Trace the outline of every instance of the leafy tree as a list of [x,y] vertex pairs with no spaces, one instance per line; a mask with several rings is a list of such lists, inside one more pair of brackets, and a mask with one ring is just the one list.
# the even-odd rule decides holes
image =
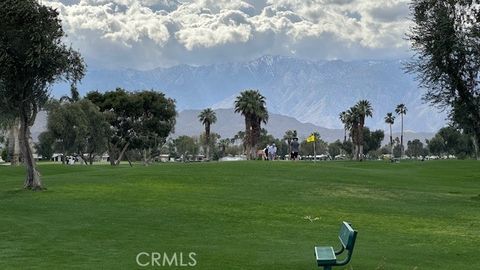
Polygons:
[[[213,153],[213,152],[217,154],[217,158],[218,156],[218,151],[217,147],[216,147],[221,137],[218,133],[212,132],[211,132],[208,139],[209,143],[209,145],[205,145],[204,143],[200,143],[203,148],[203,152],[202,152],[206,157],[206,154],[207,150]],[[205,142],[207,141],[206,134],[204,133],[202,134],[201,134],[199,139],[200,141],[201,142]]]
[[86,115],[79,103],[59,103],[54,108],[49,111],[47,122],[47,129],[49,134],[55,142],[55,149],[63,154],[62,164],[65,164],[65,157],[68,155],[81,154],[80,151],[86,145],[86,138],[88,131],[88,123]]
[[350,141],[346,141],[342,143],[342,148],[345,153],[351,158],[352,158],[354,153],[353,154],[354,150],[354,144]]
[[267,123],[268,119],[268,112],[266,108],[266,104],[265,97],[257,90],[245,90],[236,98],[235,103],[235,112],[239,113],[245,117],[245,135],[247,158],[251,159],[255,159],[256,155],[256,151],[258,146],[258,141],[260,137],[261,123]]
[[[390,138],[390,143],[391,153],[393,153],[393,145],[392,128],[393,123],[394,125],[395,115],[394,117],[393,113],[389,112],[384,119],[385,121],[385,123],[389,124]],[[403,134],[403,131],[402,132]]]
[[106,120],[104,114],[102,114],[97,106],[93,104],[89,99],[83,99],[78,102],[80,107],[85,114],[85,118],[87,125],[85,137],[85,145],[79,148],[79,154],[84,158],[84,153],[86,154],[89,164],[92,165],[94,160],[97,155],[102,155],[107,149],[109,130],[110,127],[108,122]]
[[335,142],[329,144],[328,147],[328,152],[332,159],[333,159],[337,156],[341,154],[341,152],[343,145],[341,141],[340,140],[336,140]]
[[452,155],[456,155],[462,157],[462,158],[473,155],[473,146],[469,136],[463,133],[459,130],[452,126],[448,126],[450,127],[445,127],[439,130],[436,135],[443,143],[443,152],[441,153]]
[[145,165],[149,164],[153,159],[160,154],[160,149],[166,142],[167,138],[174,129],[176,121],[176,116],[177,114],[174,100],[166,97],[163,93],[152,91],[143,91],[132,93],[131,94],[135,106],[137,106],[135,113],[136,120],[134,122],[135,139],[142,141],[140,149],[143,151],[143,161]]
[[407,150],[405,151],[408,156],[415,157],[425,156],[426,154],[423,143],[418,139],[414,139],[413,141],[408,141],[407,144]]
[[382,130],[378,130],[371,132],[369,128],[365,127],[363,131],[364,142],[365,146],[364,146],[363,150],[365,155],[370,152],[377,151],[381,146],[381,142],[383,141],[384,137],[384,131]]
[[444,139],[439,135],[437,134],[435,137],[429,140],[427,140],[427,145],[430,153],[439,156],[445,153],[446,150],[445,143]]
[[405,104],[400,104],[396,107],[395,111],[397,114],[401,116],[401,133],[400,142],[402,155],[403,157],[404,151],[403,135],[404,129],[403,121],[404,117],[402,116],[406,115],[407,111],[407,106],[406,108]]
[[188,136],[181,136],[179,137],[173,141],[176,149],[176,152],[178,156],[183,158],[183,161],[187,161],[189,155],[194,155],[198,154],[199,148],[199,146],[195,138]]
[[205,127],[205,136],[206,154],[206,158],[209,159],[210,141],[210,131],[211,125],[215,123],[217,120],[216,113],[211,108],[207,108],[200,112],[199,116],[198,117],[200,121]]
[[300,155],[304,156],[309,155],[313,155],[314,151],[314,143],[315,145],[315,151],[317,155],[324,154],[326,154],[328,150],[328,143],[327,143],[321,139],[320,134],[317,132],[313,132],[315,133],[310,134],[315,136],[315,142],[308,142],[304,139],[300,144]]
[[55,142],[55,139],[50,132],[46,131],[40,134],[38,138],[39,142],[36,145],[37,153],[43,157],[43,158],[48,160],[52,158],[54,151],[53,146]]
[[42,5],[37,0],[2,0],[0,4],[0,46],[0,104],[0,114],[11,114],[20,121],[20,129],[19,136],[23,160],[26,167],[26,175],[24,187],[28,189],[39,190],[43,188],[40,176],[37,170],[30,143],[30,128],[34,123],[37,113],[48,99],[48,90],[50,85],[62,79],[69,80],[74,84],[82,78],[85,72],[85,67],[79,53],[63,44],[64,33],[56,10]]
[[427,90],[423,98],[440,109],[450,109],[450,119],[467,133],[473,137],[473,141],[477,150],[480,143],[480,49],[480,12],[477,1],[425,0],[414,0],[411,5],[414,23],[409,38],[412,44],[412,49],[417,53],[407,67],[408,71],[417,74],[421,86]]
[[96,91],[88,93],[86,97],[101,109],[110,125],[109,139],[107,145],[111,165],[118,165],[123,158],[128,149],[139,148],[143,153],[144,164],[148,164],[154,157],[160,153],[159,149],[166,141],[166,139],[173,130],[176,120],[175,100],[166,97],[163,93],[152,91],[143,91],[132,93],[118,88],[114,91],[108,91],[103,94]]

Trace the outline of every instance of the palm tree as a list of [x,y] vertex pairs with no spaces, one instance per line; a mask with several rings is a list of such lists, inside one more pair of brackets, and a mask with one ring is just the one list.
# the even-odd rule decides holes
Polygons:
[[284,141],[287,141],[289,152],[288,151],[289,156],[292,151],[291,150],[291,145],[290,145],[293,139],[297,137],[297,131],[295,130],[287,130],[283,138]]
[[353,157],[356,159],[360,158],[359,157],[358,134],[359,116],[358,109],[354,106],[347,110],[345,114],[345,125],[346,129],[350,131],[350,137],[351,137],[354,148],[353,153]]
[[355,106],[359,117],[358,130],[358,136],[359,154],[358,152],[359,157],[356,159],[363,160],[363,150],[364,140],[363,131],[365,123],[365,118],[368,117],[372,117],[373,113],[373,109],[369,101],[367,100],[360,100]]
[[390,143],[391,153],[393,156],[393,145],[392,128],[393,123],[394,125],[395,115],[394,117],[393,113],[389,112],[384,119],[385,119],[385,123],[389,124],[390,132]]
[[401,147],[401,156],[405,155],[404,154],[403,134],[403,116],[406,115],[407,111],[407,106],[406,108],[405,104],[400,104],[396,107],[395,111],[397,114],[401,116],[401,137],[400,141]]
[[200,112],[198,116],[199,120],[205,127],[205,133],[206,153],[206,157],[207,161],[209,159],[210,141],[210,131],[211,125],[217,121],[216,114],[211,108],[207,108]]
[[245,118],[245,137],[247,156],[250,159],[255,158],[257,145],[260,135],[261,127],[261,123],[267,123],[268,119],[268,112],[266,108],[266,104],[265,97],[257,90],[245,90],[236,98],[235,103],[235,113],[241,113]]
[[224,138],[226,139],[222,139],[219,141],[219,145],[221,149],[222,156],[225,156],[226,150],[230,144],[231,144],[232,140],[228,138]]
[[346,111],[342,111],[339,115],[340,121],[343,123],[344,127],[344,138],[343,142],[345,143],[347,139],[347,113]]

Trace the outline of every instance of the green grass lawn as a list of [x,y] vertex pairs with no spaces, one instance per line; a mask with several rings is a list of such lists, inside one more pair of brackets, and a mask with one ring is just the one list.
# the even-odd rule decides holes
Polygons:
[[[196,252],[197,265],[194,269],[218,270],[231,269],[317,269],[312,249],[315,244],[338,244],[337,235],[341,221],[348,220],[359,232],[352,262],[345,269],[480,269],[480,163],[475,161],[431,161],[394,164],[383,162],[322,162],[318,163],[260,162],[205,163],[187,164],[164,164],[148,167],[133,167],[40,165],[40,170],[48,190],[44,192],[22,191],[24,169],[0,166],[0,269],[184,269],[188,267],[138,267],[135,259],[138,252]],[[306,216],[317,219],[312,222]]]

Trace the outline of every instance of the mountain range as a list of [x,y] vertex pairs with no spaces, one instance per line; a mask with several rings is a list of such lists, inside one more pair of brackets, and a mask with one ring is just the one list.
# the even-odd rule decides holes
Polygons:
[[[175,99],[178,111],[185,111],[210,107],[217,109],[232,108],[235,99],[243,89],[259,89],[266,99],[269,112],[294,118],[303,123],[310,123],[318,127],[333,129],[341,129],[342,125],[338,118],[339,113],[347,109],[363,98],[370,101],[374,110],[373,117],[366,120],[370,128],[388,130],[384,120],[385,113],[394,111],[397,104],[404,103],[408,109],[405,119],[405,130],[413,132],[434,132],[445,125],[446,113],[439,112],[422,101],[423,90],[419,89],[413,75],[404,72],[404,60],[360,61],[313,61],[280,56],[265,56],[250,61],[199,66],[182,65],[143,71],[128,69],[109,70],[103,69],[90,69],[79,87],[81,94],[94,90],[105,91],[121,87],[128,90],[156,89]],[[53,87],[53,94],[58,97],[67,93],[69,88],[64,83]],[[396,133],[400,131],[400,119],[398,116],[393,128]]]

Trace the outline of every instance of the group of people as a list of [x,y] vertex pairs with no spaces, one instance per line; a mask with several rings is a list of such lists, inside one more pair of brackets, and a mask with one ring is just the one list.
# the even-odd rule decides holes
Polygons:
[[275,160],[276,158],[277,147],[276,147],[275,143],[270,144],[272,145],[267,145],[265,149],[262,151],[264,152],[263,159],[266,160]]
[[[275,160],[277,156],[277,148],[274,142],[273,144],[269,144],[260,152],[259,150],[259,154],[262,156],[263,160]],[[300,143],[298,142],[298,138],[293,138],[293,139],[290,144],[291,153],[290,154],[290,160],[298,160],[299,158],[299,153]]]

